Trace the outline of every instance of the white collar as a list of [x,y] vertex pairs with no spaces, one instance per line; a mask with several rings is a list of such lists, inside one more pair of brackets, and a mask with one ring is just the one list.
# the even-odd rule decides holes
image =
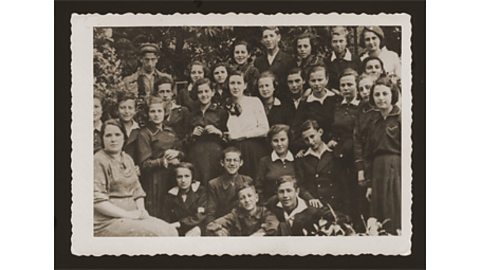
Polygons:
[[[172,188],[167,192],[172,195],[177,196],[179,192],[179,187],[177,186]],[[198,189],[200,185],[200,182],[198,181],[196,181],[191,184],[191,190],[194,192],[196,192]]]
[[318,98],[314,96],[313,91],[312,92],[307,98],[306,102],[311,103],[309,102],[318,101],[322,104],[327,97],[331,96],[335,96],[335,95],[331,90],[327,89],[324,90],[326,90],[326,94],[321,98]]
[[360,101],[360,100],[356,98],[354,99],[349,103],[345,100],[347,99],[343,99],[341,103],[342,105],[345,104],[351,104],[357,106],[359,105]]
[[272,163],[273,162],[277,160],[281,160],[283,162],[285,162],[285,160],[292,162],[294,161],[294,157],[292,153],[289,150],[287,153],[286,157],[282,160],[278,155],[275,151],[272,151],[271,156]]
[[[346,52],[343,58],[343,59],[348,61],[352,61],[352,55],[348,48],[347,47]],[[338,58],[337,57],[335,53],[336,52],[333,52],[331,58],[332,63],[333,61]]]
[[276,56],[280,51],[280,48],[278,48],[278,50],[272,55],[271,55],[267,53],[267,59],[270,66],[272,65],[274,60]]
[[308,148],[304,155],[304,156],[311,155],[318,158],[318,159],[322,159],[321,158],[325,151],[331,151],[331,148],[330,150],[324,142],[320,147],[320,153],[315,152],[311,147]]
[[[302,212],[306,209],[308,208],[308,207],[305,201],[297,196],[297,206],[295,209],[294,208],[290,214],[289,214],[284,210],[284,212],[285,220],[293,222],[294,218],[295,215]],[[280,208],[284,209],[283,206],[280,201],[279,203],[278,201],[277,206]],[[291,223],[290,224],[291,226]]]
[[280,100],[279,99],[275,97],[274,99],[273,106],[280,106],[282,104]]

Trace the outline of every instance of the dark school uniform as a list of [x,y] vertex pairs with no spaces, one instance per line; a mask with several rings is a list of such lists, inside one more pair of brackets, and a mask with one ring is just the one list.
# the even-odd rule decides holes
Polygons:
[[372,189],[371,210],[371,215],[381,221],[388,219],[391,221],[384,225],[388,231],[395,234],[397,229],[401,229],[401,111],[395,104],[392,110],[384,119],[379,111],[372,111],[374,115],[368,125],[367,157],[371,160],[371,185]]
[[360,58],[356,55],[352,54],[349,49],[346,49],[345,55],[339,59],[333,51],[325,57],[324,62],[326,67],[329,74],[329,82],[327,87],[331,89],[339,89],[339,77],[346,68],[351,68],[356,71],[360,73],[361,63]]
[[222,84],[214,83],[213,87],[214,93],[213,97],[212,98],[211,103],[223,108],[225,108],[227,101],[231,96],[231,95],[228,88],[227,82],[226,82]]
[[302,74],[305,76],[309,73],[312,67],[318,65],[323,65],[324,63],[322,58],[320,55],[312,54],[305,59],[297,59],[297,67],[298,67],[302,70]]
[[290,69],[296,66],[294,58],[290,55],[286,53],[281,50],[280,49],[270,65],[268,59],[267,54],[263,54],[255,59],[254,65],[259,71],[261,73],[268,70],[272,71],[276,77],[279,84],[278,87],[278,91],[276,91],[276,96],[282,100],[288,96],[288,88],[286,83],[287,73]]
[[162,208],[167,191],[174,185],[172,179],[175,179],[173,171],[169,169],[164,159],[164,154],[167,149],[180,149],[180,143],[174,131],[170,128],[165,126],[161,129],[156,128],[150,121],[146,126],[140,130],[138,141],[139,161],[141,172],[141,183],[147,195],[145,201],[145,206],[150,215],[160,217],[162,213]]
[[102,145],[101,131],[102,123],[101,120],[97,126],[94,126],[93,139],[94,145],[93,143],[94,153],[95,153],[103,148]]
[[194,94],[192,90],[193,84],[190,84],[186,86],[188,87],[181,88],[177,90],[177,104],[187,107],[190,111],[194,108],[196,102],[197,104],[198,100],[198,97]]
[[172,128],[181,142],[184,143],[189,133],[190,119],[190,112],[187,107],[178,105],[174,103],[172,103],[169,114],[165,116],[164,124],[169,127]]
[[238,174],[234,176],[233,180],[229,180],[230,176],[224,174],[220,176],[209,181],[207,186],[208,198],[207,208],[206,215],[207,213],[206,224],[207,224],[214,220],[227,214],[235,207],[237,206],[237,194],[240,186],[246,183],[253,184],[253,180],[248,176]]
[[257,206],[255,213],[252,215],[244,209],[240,207],[234,208],[230,213],[211,222],[207,226],[207,235],[220,236],[249,236],[255,233],[262,233],[266,236],[272,236],[276,235],[279,222],[276,216],[265,207],[261,206]]
[[289,114],[288,108],[285,103],[284,103],[277,98],[274,98],[274,103],[270,106],[264,105],[265,112],[267,116],[269,124],[269,126],[272,126],[278,124],[283,124],[288,125],[290,121],[291,117]]
[[337,177],[342,179],[341,181],[346,184],[345,197],[345,212],[348,213],[355,223],[357,228],[364,228],[360,216],[360,205],[366,205],[365,189],[359,187],[357,179],[357,172],[354,165],[353,150],[353,132],[358,117],[360,100],[355,99],[348,103],[344,98],[341,103],[336,106],[334,113],[334,120],[332,126],[332,140],[337,142],[336,146],[333,148],[333,152],[335,159],[337,171]]
[[295,119],[293,123],[293,130],[297,135],[295,136],[301,136],[300,128],[303,122],[309,119],[317,121],[319,127],[323,129],[323,133],[322,138],[324,142],[328,142],[331,138],[331,126],[333,122],[334,111],[336,104],[340,102],[341,97],[328,90],[326,93],[321,99],[314,96],[313,93],[308,96],[305,101],[301,102],[298,109]]
[[325,207],[319,208],[315,208],[308,206],[307,202],[297,196],[297,207],[288,213],[284,210],[282,204],[278,200],[278,199],[271,202],[268,207],[277,218],[279,222],[277,236],[306,236],[304,231],[308,232],[315,231],[313,224],[318,224],[318,219],[323,218],[331,220],[333,217],[330,211]]
[[312,199],[319,199],[323,205],[330,204],[334,210],[338,210],[342,211],[344,206],[345,185],[341,182],[343,179],[337,177],[337,171],[335,167],[334,156],[330,149],[323,143],[320,154],[315,153],[311,148],[307,150],[302,158],[297,159],[297,166],[298,184],[300,188],[300,197],[306,200],[307,202]]
[[355,123],[353,138],[353,152],[355,167],[357,172],[363,170],[367,181],[371,177],[366,173],[369,173],[369,163],[366,157],[366,147],[368,136],[368,126],[370,119],[376,115],[376,113],[371,113],[374,109],[369,102],[362,102],[359,106],[359,110],[358,117]]
[[227,131],[226,124],[229,114],[222,108],[215,104],[211,104],[204,112],[201,110],[200,105],[195,106],[192,112],[189,131],[190,135],[188,147],[187,159],[193,163],[196,169],[196,176],[198,181],[200,181],[206,187],[208,180],[217,177],[222,174],[223,170],[220,163],[223,153],[223,143],[222,136],[215,134],[209,134],[205,131],[201,136],[193,136],[191,133],[195,127],[200,126],[204,128],[209,125],[212,125],[223,132]]
[[272,153],[260,159],[257,176],[255,182],[256,188],[262,202],[267,202],[271,197],[276,196],[276,181],[282,176],[288,175],[295,176],[296,174],[294,157],[292,153],[288,152],[286,158],[282,160],[274,150]]
[[178,187],[174,187],[168,191],[163,208],[163,219],[169,223],[180,222],[180,229],[178,227],[179,235],[183,236],[187,232],[198,225],[203,232],[204,230],[204,221],[206,217],[205,213],[207,202],[207,193],[206,188],[200,185],[200,182],[197,181],[192,183],[190,189],[185,193],[181,191]]
[[[139,157],[137,142],[139,136],[140,128],[140,127],[137,122],[133,121],[133,123],[130,129],[131,130],[126,129],[127,133],[127,139],[125,143],[123,148],[126,153],[132,157],[136,165],[140,165],[139,164],[138,156]],[[125,128],[124,124],[120,121],[120,122],[124,127]]]

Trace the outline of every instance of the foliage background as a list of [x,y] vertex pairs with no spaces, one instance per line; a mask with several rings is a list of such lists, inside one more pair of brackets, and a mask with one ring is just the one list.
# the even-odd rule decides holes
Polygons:
[[[219,61],[229,61],[231,53],[231,46],[237,38],[244,39],[250,43],[252,48],[252,58],[259,56],[262,52],[260,41],[261,32],[260,27],[239,27],[221,26],[219,27],[130,27],[94,28],[94,74],[95,80],[94,89],[96,93],[103,96],[107,111],[115,105],[116,94],[123,90],[122,78],[135,72],[139,66],[139,60],[138,49],[140,44],[148,42],[157,44],[160,49],[157,67],[160,71],[171,74],[176,81],[184,81],[188,79],[186,70],[189,63],[194,60],[200,60],[210,66]],[[293,43],[296,36],[304,32],[309,32],[315,35],[318,46],[318,54],[325,56],[330,52],[329,43],[328,27],[321,26],[309,27],[290,27],[279,27],[282,37],[280,47],[288,53],[293,54]],[[396,52],[401,56],[401,27],[382,27],[385,34],[385,41],[387,48]],[[365,50],[358,45],[359,36],[363,26],[351,26],[349,30],[349,50],[360,55]]]

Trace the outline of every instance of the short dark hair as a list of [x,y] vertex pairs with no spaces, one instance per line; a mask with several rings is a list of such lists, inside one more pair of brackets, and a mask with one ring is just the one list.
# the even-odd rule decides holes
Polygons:
[[192,177],[192,181],[196,181],[195,174],[195,168],[193,164],[188,162],[180,162],[179,164],[175,166],[174,171],[175,169],[175,174],[177,174],[179,168],[185,168],[191,171]]
[[226,148],[222,151],[222,160],[225,159],[227,153],[238,153],[241,160],[242,160],[242,152],[237,148],[233,146],[230,146]]
[[234,76],[240,76],[242,77],[244,82],[246,83],[245,74],[242,72],[238,70],[235,70],[231,72],[231,75],[230,73],[226,81],[229,82],[231,77]]
[[302,78],[303,80],[304,76],[302,69],[298,67],[294,67],[294,68],[289,69],[287,73],[287,77],[289,75],[296,74],[300,73],[300,75]]
[[296,54],[298,54],[297,50],[298,40],[308,38],[310,42],[311,48],[311,54],[314,55],[318,50],[318,48],[319,46],[315,35],[311,33],[307,32],[306,32],[297,36],[294,40],[293,46],[295,55]]
[[198,80],[193,84],[192,88],[192,92],[196,97],[198,94],[198,87],[205,84],[208,84],[209,88],[213,91],[211,80],[208,78],[203,78]]
[[392,96],[391,105],[395,105],[398,101],[399,97],[399,89],[397,84],[391,81],[391,80],[388,76],[384,75],[382,75],[376,80],[372,86],[369,97],[369,101],[371,105],[375,107],[375,103],[373,99],[374,88],[377,86],[382,85],[386,86],[386,87],[390,88]]
[[276,26],[263,26],[265,27],[261,27],[261,34],[263,38],[263,32],[267,30],[269,30],[273,31],[278,35],[280,35],[280,31],[278,27]]
[[355,81],[356,81],[358,76],[358,72],[355,70],[351,68],[347,68],[343,70],[339,76],[338,78],[339,82],[341,78],[347,76],[353,76],[355,77]]
[[231,48],[231,56],[233,59],[235,48],[236,46],[241,45],[245,45],[246,48],[248,53],[251,52],[251,46],[246,40],[242,39],[236,39],[232,45]]
[[101,143],[102,148],[104,148],[104,142],[103,137],[107,126],[110,125],[118,127],[124,136],[124,139],[122,147],[123,148],[128,138],[127,133],[125,128],[119,120],[115,119],[110,119],[106,121],[105,121],[102,126],[100,131]]
[[291,175],[282,175],[284,176],[280,176],[276,181],[276,190],[277,188],[277,191],[281,184],[289,182],[292,182],[295,189],[299,188],[298,187],[298,183],[296,177]]
[[300,132],[303,133],[303,132],[311,129],[318,130],[320,127],[317,121],[315,120],[309,119],[305,121],[304,121],[300,127]]
[[383,73],[385,73],[384,63],[383,62],[379,57],[373,56],[367,56],[362,62],[362,73],[365,73],[366,71],[366,66],[369,61],[375,60],[379,61],[380,64],[382,69]]
[[124,91],[122,92],[118,92],[117,97],[117,105],[118,105],[122,102],[129,100],[134,100],[136,104],[136,97],[133,93]]
[[329,76],[327,68],[322,64],[318,64],[313,66],[312,66],[310,70],[308,72],[307,76],[307,80],[309,80],[312,73],[318,72],[319,71],[323,71],[325,73],[325,77],[328,78]]

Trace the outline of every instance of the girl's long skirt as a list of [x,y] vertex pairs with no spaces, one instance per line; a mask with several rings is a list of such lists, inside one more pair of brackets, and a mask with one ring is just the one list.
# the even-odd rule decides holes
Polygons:
[[[107,236],[177,236],[178,232],[166,222],[158,218],[150,217],[143,219],[115,218],[107,217],[95,212],[94,223],[94,236],[98,237]],[[111,198],[109,202],[119,207],[128,211],[136,210],[137,208],[135,203],[132,197],[128,197],[126,198]]]
[[371,215],[376,218],[380,223],[390,218],[390,221],[386,223],[384,228],[389,232],[396,234],[397,229],[401,229],[401,155],[381,155],[374,158],[372,166],[372,190]]
[[207,186],[208,181],[216,177],[220,176],[223,172],[220,161],[222,157],[223,146],[219,142],[210,140],[199,140],[192,145],[188,157],[195,167],[196,172],[196,176],[197,180],[201,182],[202,186]]
[[265,138],[251,138],[243,140],[234,142],[233,146],[237,147],[242,153],[243,164],[238,173],[249,176],[255,180],[258,169],[258,163],[262,157],[268,155],[268,150]]
[[140,180],[141,184],[143,188],[146,193],[145,203],[145,207],[149,214],[152,216],[160,218],[163,216],[163,206],[166,195],[169,189],[175,185],[175,178],[173,170],[169,169],[161,168],[152,168],[143,171]]

